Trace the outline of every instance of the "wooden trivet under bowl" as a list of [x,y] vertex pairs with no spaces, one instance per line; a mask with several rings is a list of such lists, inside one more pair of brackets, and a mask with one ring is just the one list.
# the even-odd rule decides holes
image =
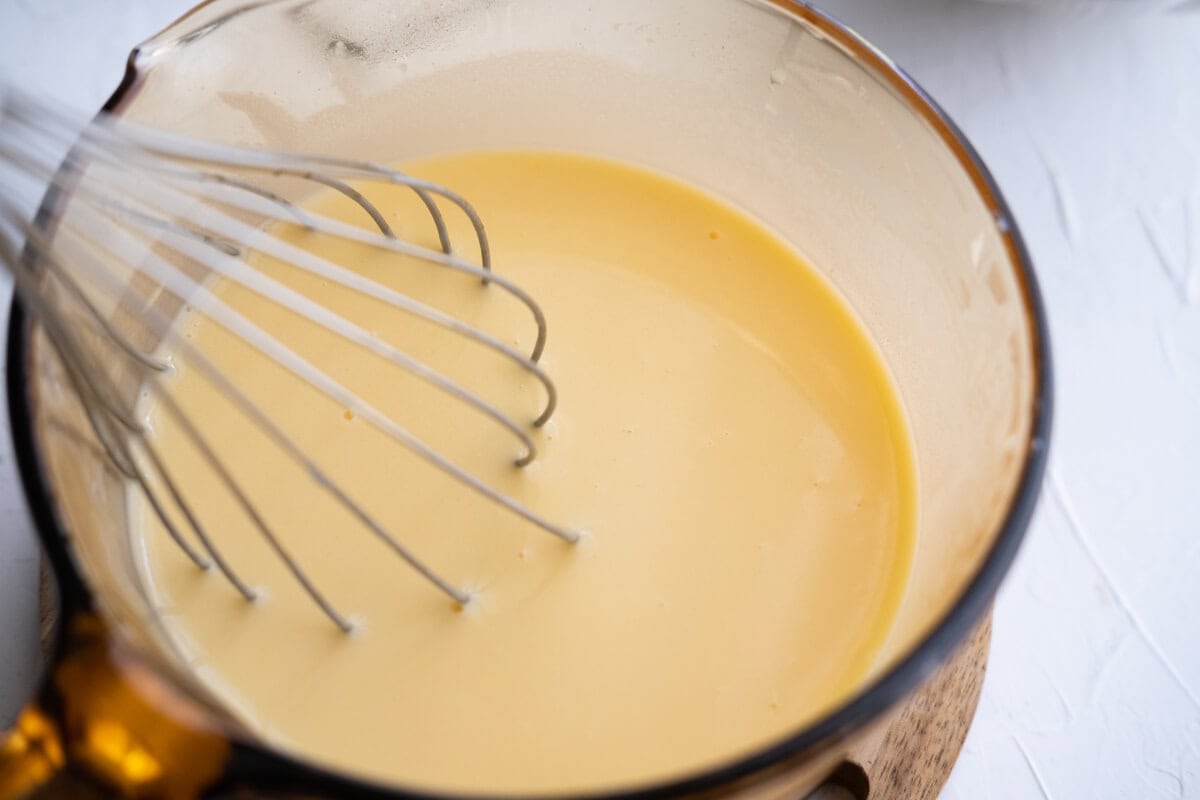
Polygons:
[[983,683],[990,643],[991,617],[989,612],[948,661],[895,714],[891,722],[853,751],[848,762],[835,775],[834,781],[856,800],[936,800],[947,782],[974,717]]

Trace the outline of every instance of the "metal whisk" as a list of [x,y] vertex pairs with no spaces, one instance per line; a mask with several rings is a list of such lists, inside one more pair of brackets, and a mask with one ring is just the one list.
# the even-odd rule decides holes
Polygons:
[[[521,449],[514,463],[527,466],[537,455],[529,427],[543,425],[555,411],[555,386],[538,363],[546,340],[546,319],[535,301],[516,284],[493,272],[485,228],[470,203],[450,190],[372,163],[267,150],[244,149],[176,137],[106,116],[86,121],[20,93],[0,90],[0,165],[9,172],[51,184],[51,192],[70,199],[71,209],[52,233],[28,221],[10,193],[0,188],[0,259],[11,273],[20,301],[34,314],[57,352],[98,440],[116,469],[139,487],[173,541],[203,570],[215,566],[246,599],[256,598],[204,529],[188,502],[187,487],[176,483],[112,377],[113,353],[120,353],[121,368],[133,370],[200,453],[238,505],[319,608],[344,632],[354,628],[349,618],[335,608],[231,474],[206,438],[203,420],[191,419],[160,383],[168,364],[124,335],[100,309],[97,297],[121,298],[135,280],[147,280],[182,303],[202,304],[208,317],[461,484],[567,542],[577,542],[581,533],[550,521],[460,467],[220,299],[209,286],[208,276],[235,282],[409,372],[510,432]],[[255,268],[244,256],[255,251],[419,317],[512,361],[544,386],[545,404],[530,423],[514,419],[488,400],[324,306]],[[512,295],[527,307],[538,334],[528,355],[453,316],[272,235],[273,222],[297,224],[317,235],[336,237],[478,277],[485,284]],[[168,316],[150,305],[139,310],[141,324],[169,343],[345,509],[421,575],[460,604],[468,603],[470,594],[439,576],[320,467],[319,454],[308,453],[227,375],[183,336]],[[437,230],[440,252],[398,239],[382,212],[353,184],[397,183],[417,195]],[[351,199],[374,223],[377,233],[307,211],[261,184],[282,175],[327,186]],[[480,260],[472,264],[452,246],[441,204],[456,206],[471,221]],[[166,508],[173,506],[186,521],[198,546],[173,521]]]

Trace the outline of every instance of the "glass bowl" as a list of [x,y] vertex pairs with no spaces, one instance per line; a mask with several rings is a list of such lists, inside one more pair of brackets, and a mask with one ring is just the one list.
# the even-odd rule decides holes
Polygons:
[[[858,692],[818,720],[739,758],[653,786],[612,786],[606,797],[799,796],[819,783],[954,651],[984,615],[1030,521],[1045,463],[1052,388],[1046,326],[1031,265],[1012,218],[986,169],[959,131],[915,83],[866,41],[808,5],[780,0],[611,0],[595,4],[577,0],[359,0],[210,0],[134,50],[124,80],[106,107],[115,114],[166,130],[241,145],[299,149],[390,163],[468,149],[541,148],[581,152],[643,164],[707,189],[775,228],[839,288],[877,341],[898,386],[912,425],[919,473],[918,539],[910,584],[882,659]],[[170,797],[245,792],[251,796],[414,797],[401,786],[380,786],[273,750],[249,735],[189,671],[158,627],[126,540],[124,487],[102,460],[37,323],[15,304],[10,328],[8,386],[16,451],[30,505],[60,588],[63,619],[48,677],[0,752],[0,796],[15,787],[85,778],[117,795]],[[114,324],[151,349],[130,300],[107,310]],[[71,210],[70,192],[51,192],[39,220],[49,230]]]

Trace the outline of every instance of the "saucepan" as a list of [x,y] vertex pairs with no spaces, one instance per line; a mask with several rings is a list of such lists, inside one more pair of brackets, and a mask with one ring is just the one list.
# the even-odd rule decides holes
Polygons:
[[[240,145],[294,148],[390,163],[453,151],[530,147],[575,151],[643,164],[709,190],[773,227],[833,282],[869,329],[895,378],[912,427],[918,464],[920,517],[911,581],[883,657],[862,688],[822,717],[745,756],[654,786],[613,786],[607,797],[799,796],[839,770],[857,745],[873,735],[983,621],[1029,523],[1042,479],[1050,421],[1051,373],[1046,324],[1032,268],[1010,211],[977,154],[938,106],[884,55],[850,30],[806,4],[779,0],[509,0],[211,0],[135,49],[107,111],[160,129]],[[103,462],[85,424],[68,434],[63,423],[82,415],[37,324],[17,303],[9,332],[8,388],[13,434],[25,491],[58,587],[60,621],[42,686],[0,749],[0,795],[219,796],[397,797],[428,796],[305,760],[256,740],[160,643],[128,543],[124,487]],[[70,213],[69,191],[46,196],[39,221],[52,232],[57,216]]]

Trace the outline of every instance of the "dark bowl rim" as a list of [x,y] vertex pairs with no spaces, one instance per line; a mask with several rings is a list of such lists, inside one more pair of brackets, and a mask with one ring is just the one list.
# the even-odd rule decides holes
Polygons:
[[[643,787],[569,797],[611,800],[652,800],[705,793],[733,785],[832,748],[883,715],[921,685],[954,651],[987,612],[1002,579],[1011,566],[1035,511],[1047,463],[1053,408],[1053,378],[1048,326],[1044,306],[1029,253],[1010,209],[982,159],[949,115],[906,73],[865,38],[829,14],[798,0],[762,0],[814,27],[868,69],[873,76],[898,93],[934,129],[969,176],[977,192],[993,214],[1014,266],[1031,330],[1034,386],[1030,435],[1020,478],[991,548],[957,600],[924,638],[885,672],[819,720],[751,754],[686,777]],[[64,608],[91,607],[89,590],[74,565],[65,533],[59,525],[32,427],[33,384],[27,381],[34,323],[18,299],[13,296],[8,327],[6,381],[14,453],[31,516],[59,584]],[[341,775],[331,769],[251,744],[239,743],[235,756],[254,785],[326,788],[343,797],[454,798],[469,800],[506,796],[468,795],[403,789]],[[124,78],[102,109],[116,114],[136,92],[145,74],[136,49],[129,56]],[[52,225],[63,198],[53,187],[44,197],[35,222],[41,227]],[[215,0],[204,0],[164,29],[170,30]],[[247,3],[252,9],[273,1]]]

